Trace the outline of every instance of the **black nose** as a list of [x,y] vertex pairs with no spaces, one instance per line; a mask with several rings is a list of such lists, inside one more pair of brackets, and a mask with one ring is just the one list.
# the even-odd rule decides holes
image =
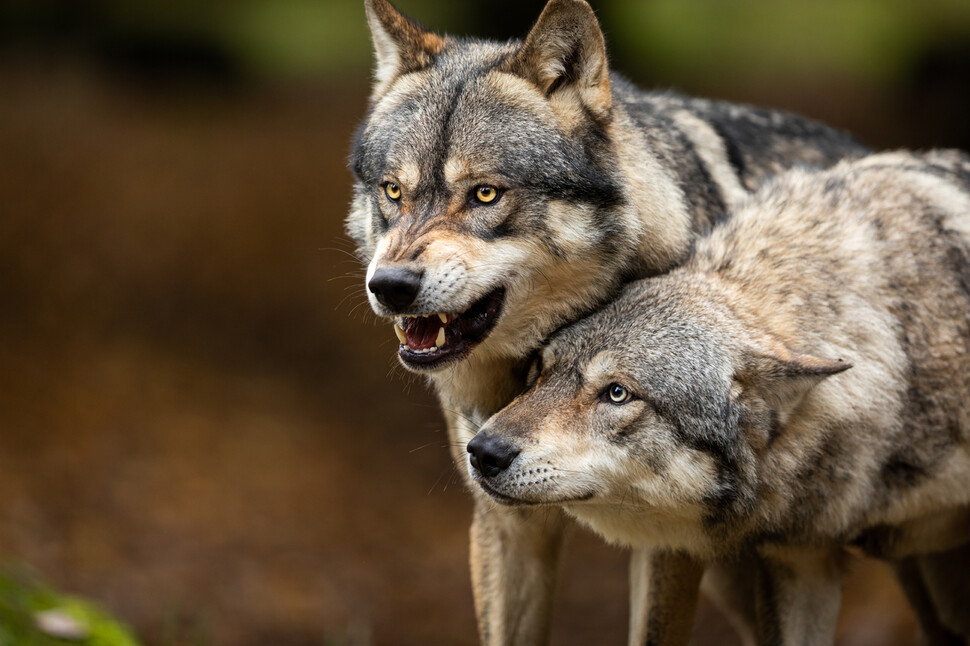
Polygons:
[[470,462],[473,468],[486,477],[493,477],[508,468],[519,452],[514,446],[492,435],[484,433],[479,433],[467,444],[467,450],[470,455]]
[[410,306],[415,300],[420,289],[422,274],[409,269],[396,267],[377,269],[367,285],[370,290],[382,304],[394,310],[402,310]]

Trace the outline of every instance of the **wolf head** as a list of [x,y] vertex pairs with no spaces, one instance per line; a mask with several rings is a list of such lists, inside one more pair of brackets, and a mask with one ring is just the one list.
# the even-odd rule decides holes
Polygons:
[[769,445],[807,393],[823,378],[846,369],[850,364],[794,352],[769,334],[759,333],[734,315],[707,283],[679,272],[630,286],[616,302],[554,335],[538,356],[530,377],[531,388],[490,419],[468,445],[470,474],[486,493],[504,504],[561,504],[609,539],[631,544],[645,539],[679,542],[665,534],[688,521],[709,524],[741,518],[756,492],[757,455]]
[[432,370],[465,358],[474,349],[497,356],[521,357],[570,316],[605,298],[618,284],[619,273],[635,252],[637,221],[630,213],[609,137],[612,115],[610,82],[603,36],[590,7],[583,0],[551,0],[524,41],[500,43],[443,37],[424,30],[383,0],[364,0],[378,61],[368,115],[356,134],[351,161],[356,183],[347,229],[367,267],[366,280],[369,302],[376,313],[395,322],[401,362],[411,370]]

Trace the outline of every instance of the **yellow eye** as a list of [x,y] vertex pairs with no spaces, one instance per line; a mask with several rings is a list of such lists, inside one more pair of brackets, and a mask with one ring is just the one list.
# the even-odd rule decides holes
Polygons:
[[392,182],[390,182],[385,185],[385,191],[387,196],[392,200],[396,201],[400,199],[402,192],[399,186]]
[[488,185],[483,185],[476,187],[475,196],[478,201],[486,204],[495,201],[498,196],[498,191],[494,186]]

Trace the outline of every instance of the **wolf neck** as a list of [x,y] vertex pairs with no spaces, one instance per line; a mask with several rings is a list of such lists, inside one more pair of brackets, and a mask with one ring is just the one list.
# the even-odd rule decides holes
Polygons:
[[475,417],[479,424],[509,403],[524,388],[525,358],[520,359],[482,355],[485,353],[474,353],[460,363],[430,375],[430,380],[448,417],[456,415],[467,418]]
[[615,106],[611,137],[614,143],[618,174],[626,190],[626,205],[619,215],[637,243],[631,259],[634,267],[632,274],[647,275],[665,272],[682,262],[688,254],[693,240],[695,228],[684,193],[674,172],[664,166],[651,150],[643,128],[639,126],[619,101]]

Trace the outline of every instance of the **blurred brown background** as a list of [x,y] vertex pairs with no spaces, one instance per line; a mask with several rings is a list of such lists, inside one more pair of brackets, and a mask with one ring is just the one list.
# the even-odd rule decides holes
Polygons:
[[[365,110],[370,47],[359,0],[71,0],[5,0],[0,15],[0,563],[26,563],[60,588],[93,597],[132,625],[146,645],[256,645],[474,644],[476,640],[466,558],[470,501],[448,460],[442,421],[423,384],[394,367],[395,337],[369,313],[350,243],[341,234],[352,181],[345,162],[353,129]],[[970,146],[970,4],[963,0],[821,0],[811,3],[768,0],[595,1],[617,68],[643,85],[794,109],[850,130],[875,147]],[[567,559],[553,635],[554,644],[624,644],[626,628],[625,555],[577,531]],[[913,620],[882,565],[860,561],[846,591],[839,645],[913,644]],[[400,0],[398,6],[438,30],[503,38],[524,34],[543,2]],[[731,644],[724,621],[705,605],[698,621],[697,644]]]

